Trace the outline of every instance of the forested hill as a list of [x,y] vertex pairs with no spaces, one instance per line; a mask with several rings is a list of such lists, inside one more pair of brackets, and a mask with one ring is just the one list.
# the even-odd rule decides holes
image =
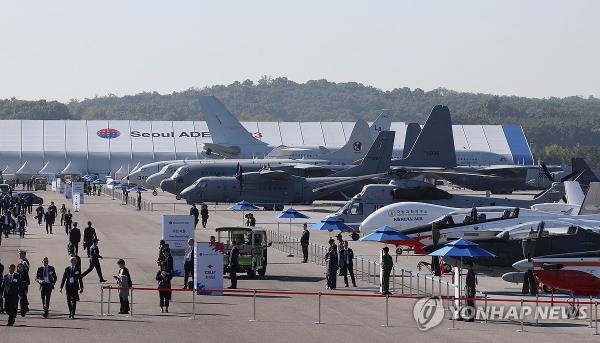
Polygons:
[[393,109],[395,121],[416,121],[422,123],[435,104],[449,105],[455,124],[518,124],[522,125],[538,156],[553,164],[565,161],[572,155],[585,156],[596,168],[600,168],[600,99],[575,97],[538,99],[513,96],[500,96],[460,92],[440,88],[426,92],[420,89],[398,88],[386,91],[354,82],[336,83],[325,80],[315,80],[304,83],[297,83],[285,78],[264,77],[257,82],[248,80],[227,85],[219,85],[162,95],[155,92],[146,92],[135,95],[119,97],[112,95],[79,101],[72,101],[65,105],[58,102],[7,100],[0,100],[0,119],[121,119],[144,120],[197,120],[202,119],[197,100],[197,94],[209,94],[217,96],[231,111],[243,120],[322,121],[351,121],[359,118],[374,119],[380,109]]

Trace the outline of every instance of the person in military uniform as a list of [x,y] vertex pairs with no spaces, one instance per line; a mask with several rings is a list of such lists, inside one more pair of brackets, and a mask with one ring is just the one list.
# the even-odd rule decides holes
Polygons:
[[391,295],[391,292],[389,290],[389,282],[390,276],[394,266],[392,257],[389,254],[389,249],[387,246],[383,248],[382,266],[382,274],[381,295]]
[[54,267],[48,264],[48,258],[44,257],[43,261],[43,265],[39,267],[36,273],[36,280],[40,286],[40,291],[42,300],[43,308],[43,317],[47,319],[49,310],[51,294],[54,288],[54,286],[57,280],[56,272]]
[[194,227],[196,228],[197,225],[199,221],[199,211],[194,203],[190,209],[190,215],[194,217]]
[[465,297],[469,299],[466,302],[466,318],[464,318],[466,322],[474,322],[476,313],[475,302],[477,279],[476,275],[473,269],[473,261],[467,261],[463,264],[467,270],[465,285]]
[[77,264],[77,259],[74,257],[70,257],[70,266],[66,267],[63,275],[60,288],[60,293],[66,286],[66,294],[67,302],[69,310],[69,318],[74,319],[75,314],[76,310],[76,302],[79,301],[79,294],[83,292],[84,288],[81,271]]
[[29,276],[27,272],[25,272],[25,268],[23,263],[19,263],[17,266],[17,273],[19,274],[18,293],[19,297],[20,313],[21,317],[25,317],[25,316],[29,311],[29,304],[27,295],[28,291],[28,288],[30,284],[30,280]]
[[236,289],[237,287],[237,270],[239,267],[239,250],[237,246],[238,245],[233,244],[229,254],[229,259],[228,268],[230,275],[230,284],[229,289]]
[[99,278],[99,282],[106,282],[102,275],[102,272],[100,263],[100,259],[103,259],[99,252],[98,244],[99,240],[95,238],[91,247],[90,252],[89,266],[87,270],[81,274],[81,278],[83,278],[93,270],[96,269]]

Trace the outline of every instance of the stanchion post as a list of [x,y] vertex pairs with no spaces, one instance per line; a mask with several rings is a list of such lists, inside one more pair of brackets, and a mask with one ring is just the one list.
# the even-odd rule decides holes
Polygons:
[[385,324],[380,326],[384,327],[389,327],[389,294],[386,293],[385,298]]
[[484,292],[484,308],[485,318],[484,322],[487,323],[488,321],[487,307],[487,303],[488,297],[487,292]]
[[134,298],[133,296],[134,290],[132,286],[130,289],[129,287],[130,295],[130,315],[128,316],[132,317],[134,315],[133,312],[133,308]]
[[194,286],[192,288],[192,319],[195,320],[196,318],[196,311],[195,307],[196,303],[195,304],[196,290]]
[[525,332],[524,327],[524,311],[523,304],[524,306],[524,301],[522,298],[520,301],[520,316],[521,318],[520,329],[516,331],[519,332]]
[[595,333],[592,335],[599,335],[598,328],[598,302],[596,301],[594,306],[595,310],[594,309],[595,315]]
[[395,290],[395,282],[396,276],[395,272],[396,268],[393,268],[392,271],[392,289],[395,293],[396,288]]
[[419,273],[417,273],[417,296],[420,295],[420,280]]
[[100,315],[103,316],[104,316],[104,310],[103,312],[104,302],[104,289],[102,285],[100,286],[101,290],[101,294],[100,311]]
[[365,278],[363,277],[365,276],[364,273],[364,258],[361,257],[361,278],[364,282]]
[[370,260],[368,260],[368,265],[367,280],[370,283],[371,282],[370,277],[371,279],[370,264]]
[[536,294],[535,311],[534,315],[535,319],[535,325],[537,326],[539,323],[538,309],[539,299],[539,294]]
[[410,273],[409,280],[409,291],[411,296],[414,293],[412,292],[413,286],[413,280],[412,282],[413,275],[412,271],[408,272]]
[[404,269],[401,269],[401,284],[402,282],[401,289],[401,294],[404,295]]
[[321,292],[318,292],[318,321],[314,323],[317,324],[323,324],[323,322],[321,320]]
[[592,296],[589,296],[589,303],[588,307],[589,313],[589,328],[593,328],[593,324],[592,322],[593,318],[592,313]]
[[256,322],[256,290],[253,290],[253,316],[251,320],[248,321],[252,322]]
[[107,315],[110,315],[111,296],[111,293],[112,287],[109,286],[108,291],[108,298],[107,311]]

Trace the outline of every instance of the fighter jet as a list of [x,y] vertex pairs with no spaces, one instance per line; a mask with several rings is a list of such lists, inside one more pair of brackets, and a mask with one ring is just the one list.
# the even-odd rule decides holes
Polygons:
[[[304,146],[300,147],[274,146],[262,141],[246,130],[235,116],[214,96],[199,96],[200,106],[212,138],[213,142],[204,144],[204,149],[209,156],[215,153],[225,158],[289,158],[293,159],[306,158],[326,158],[331,151],[331,147],[310,147]],[[357,142],[355,148],[359,151],[363,149],[367,151],[379,131],[390,131],[391,121],[391,113],[384,109],[365,134],[361,134],[361,139],[352,143]]]
[[[213,177],[203,177],[181,192],[181,197],[185,199],[190,203],[215,202],[225,203],[246,200],[269,209],[282,209],[284,204],[310,204],[315,200],[325,198],[346,188],[354,186],[362,186],[361,181],[368,182],[373,174],[378,174],[389,169],[389,164],[393,147],[394,132],[388,131],[382,131],[378,136],[368,153],[359,165],[333,174],[327,177],[321,177],[307,178],[293,175],[285,171],[268,169],[257,172],[251,172],[245,173],[241,171],[235,176]],[[354,184],[328,188],[323,186],[348,179],[354,180]]]

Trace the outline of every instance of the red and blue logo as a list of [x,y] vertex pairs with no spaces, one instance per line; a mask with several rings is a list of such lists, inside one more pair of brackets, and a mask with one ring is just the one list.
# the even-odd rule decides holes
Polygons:
[[120,132],[119,130],[112,128],[105,128],[98,131],[97,130],[97,135],[102,138],[109,139],[111,139],[119,137],[121,133]]

